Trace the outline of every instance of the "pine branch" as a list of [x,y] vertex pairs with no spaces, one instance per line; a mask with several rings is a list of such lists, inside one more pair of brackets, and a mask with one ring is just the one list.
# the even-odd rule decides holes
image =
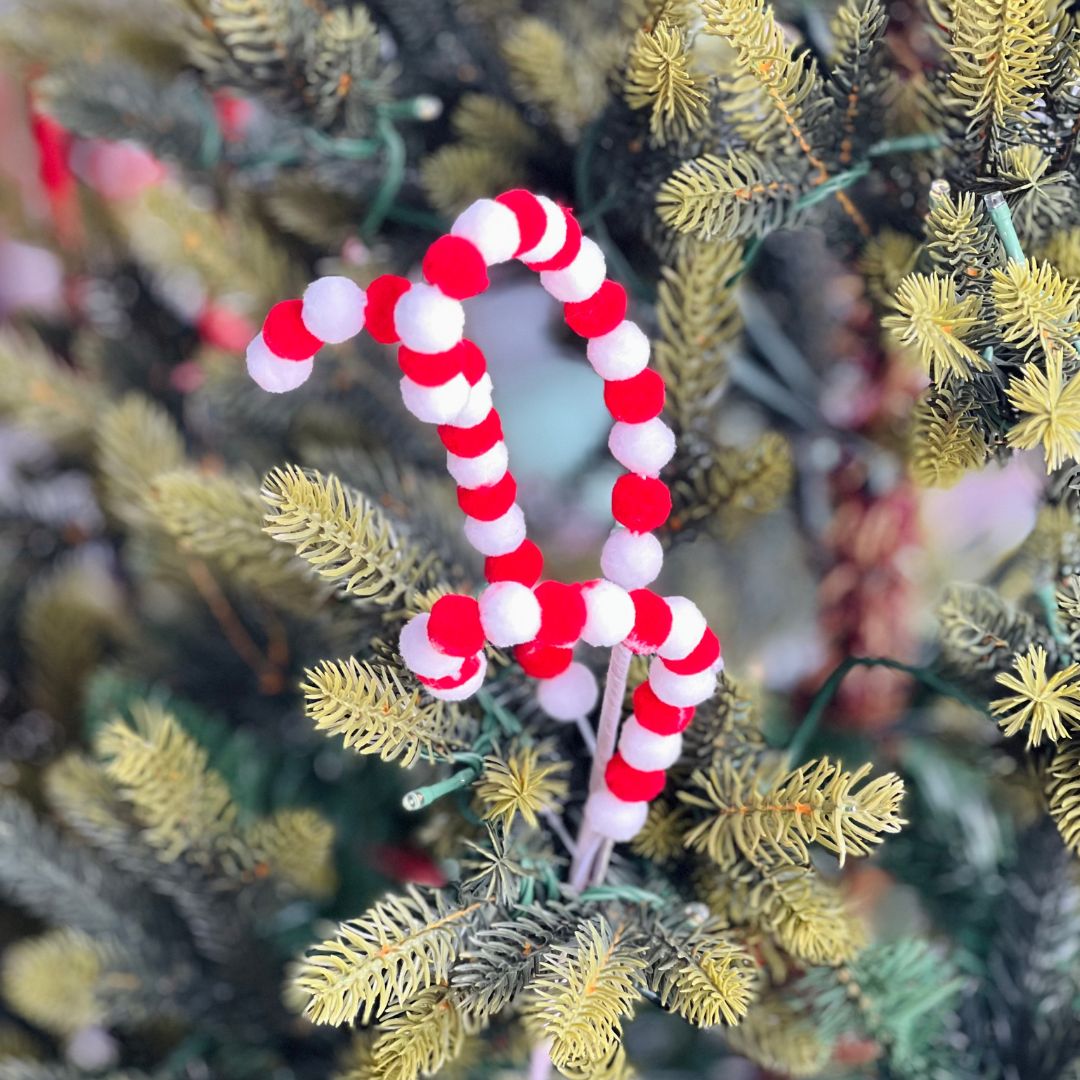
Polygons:
[[231,476],[202,474],[192,470],[179,470],[157,476],[144,499],[159,525],[175,540],[181,551],[209,561],[228,578],[250,589],[271,604],[310,620],[314,603],[317,607],[325,592],[314,575],[287,548],[266,532],[263,526],[265,507],[257,489]]
[[642,975],[645,965],[639,949],[627,941],[623,930],[611,927],[603,918],[583,924],[576,932],[574,943],[554,946],[540,962],[525,1009],[525,1022],[538,1039],[551,1039],[551,1059],[557,1068],[587,1068],[605,1063],[615,1051],[620,1040],[622,1019],[629,1016],[641,995]]
[[813,965],[833,965],[850,961],[865,943],[864,930],[847,908],[840,890],[824,880],[819,872],[809,867],[780,866],[759,868],[740,860],[730,869],[718,873],[712,868],[701,873],[702,894],[712,912],[735,926],[745,926],[756,932],[770,935],[794,960]]
[[440,584],[434,557],[425,557],[402,537],[381,511],[360,494],[347,490],[337,478],[289,466],[269,472],[263,483],[261,497],[268,508],[264,530],[277,541],[289,544],[326,579],[337,584],[342,593],[385,608],[396,603],[411,605],[417,592]]
[[677,247],[673,264],[662,267],[657,299],[658,340],[654,343],[654,359],[669,388],[665,408],[681,435],[707,426],[716,402],[727,381],[727,348],[741,332],[741,319],[732,283],[742,259],[742,247],[734,243],[707,243],[689,238]]
[[534,981],[540,962],[556,944],[566,945],[573,941],[575,930],[581,920],[581,913],[577,907],[557,902],[517,909],[514,919],[499,919],[470,936],[470,950],[457,961],[452,970],[450,984],[453,997],[463,1009],[480,1017],[494,1016],[508,1006]]
[[909,470],[916,484],[921,487],[949,488],[959,482],[968,471],[981,467],[986,461],[990,450],[974,416],[962,408],[955,393],[947,387],[926,390],[915,406],[909,438],[910,448]]
[[[0,796],[0,890],[14,902],[53,924],[80,929],[92,937],[112,938],[125,943],[131,942],[133,951],[141,954],[153,950],[138,920],[131,917],[128,888],[116,874],[86,851],[61,838],[51,826],[37,820],[27,804],[14,795]],[[32,860],[26,857],[27,852],[34,852]]]
[[691,778],[691,790],[679,792],[680,801],[700,812],[698,822],[686,835],[686,846],[706,853],[722,868],[732,867],[740,856],[754,864],[766,866],[778,862],[809,864],[809,844],[816,842],[837,855],[842,866],[847,855],[866,855],[882,840],[882,833],[897,833],[904,822],[898,815],[904,787],[899,777],[891,773],[875,778],[860,789],[858,785],[872,772],[869,763],[852,772],[824,758],[773,778],[751,762],[737,770],[727,762],[721,770],[697,771]]
[[649,109],[649,126],[652,139],[659,145],[685,141],[706,122],[709,102],[704,75],[694,72],[685,29],[661,17],[653,25],[640,27],[635,35],[627,58],[623,94],[628,105],[634,110]]
[[365,1074],[371,1080],[414,1080],[421,1076],[432,1076],[459,1056],[463,1048],[467,1032],[466,1019],[455,1005],[452,997],[443,987],[422,990],[399,1010],[385,1017],[379,1025],[378,1034],[372,1047],[370,1071]]
[[340,924],[337,938],[320,943],[306,954],[294,979],[295,990],[306,998],[305,1014],[312,1023],[339,1025],[358,1019],[363,1023],[382,1016],[395,1006],[406,1006],[417,993],[447,980],[463,936],[479,903],[459,910],[448,906],[441,894],[410,889],[406,895],[381,900],[358,919]]
[[223,778],[209,767],[206,752],[181,728],[175,718],[155,703],[145,702],[132,708],[133,724],[117,718],[97,735],[97,750],[104,760],[106,773],[133,807],[145,827],[147,840],[159,853],[160,858],[168,863],[186,854],[208,854],[231,833],[237,812]]
[[725,1040],[731,1049],[766,1069],[793,1077],[810,1077],[818,1075],[825,1066],[830,1055],[830,1046],[819,1037],[812,1022],[799,1011],[784,991],[776,991],[750,1006],[748,1013],[738,1027],[725,1031]]
[[0,416],[28,429],[40,433],[63,449],[86,450],[104,405],[100,388],[54,356],[39,338],[29,333],[20,333],[10,328],[2,328],[0,332]]
[[160,405],[139,394],[130,394],[105,410],[96,432],[96,452],[97,468],[101,477],[105,507],[114,518],[133,528],[145,525],[147,518],[146,500],[152,481],[161,474],[181,467],[186,459],[183,439],[175,422]]
[[948,587],[938,609],[941,645],[944,657],[949,664],[965,675],[975,676],[1003,671],[1010,666],[1014,655],[1022,651],[1027,643],[1034,641],[1046,644],[1031,615],[1014,607],[991,589],[975,584],[954,583]]
[[798,167],[787,161],[773,163],[748,150],[734,152],[725,159],[709,153],[686,161],[660,186],[657,203],[661,220],[672,229],[705,241],[733,239],[755,234],[760,235],[791,221],[795,203],[807,188],[807,180]]
[[303,686],[308,717],[314,721],[316,729],[332,736],[342,736],[345,746],[363,754],[376,754],[384,761],[398,760],[403,767],[409,767],[420,757],[435,760],[448,757],[453,751],[463,749],[469,744],[461,717],[453,706],[423,696],[419,688],[407,689],[396,671],[385,665],[373,665],[351,658],[343,661],[324,661],[317,667],[306,672],[307,681]]
[[334,892],[337,882],[333,860],[334,826],[314,810],[306,808],[280,810],[270,817],[252,824],[243,834],[257,867],[266,867],[269,873],[298,892],[316,897],[327,896]]
[[755,994],[757,978],[756,964],[744,948],[722,933],[728,926],[721,920],[713,920],[697,926],[671,929],[659,919],[649,927],[647,980],[649,987],[658,997],[662,1006],[677,1013],[690,1023],[700,1027],[735,1026],[742,1020]]

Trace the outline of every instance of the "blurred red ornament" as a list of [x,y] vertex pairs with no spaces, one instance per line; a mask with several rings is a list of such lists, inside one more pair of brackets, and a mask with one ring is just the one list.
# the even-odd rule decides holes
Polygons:
[[425,853],[416,849],[393,845],[378,845],[372,851],[376,869],[387,877],[399,882],[441,887],[447,883],[447,878],[435,861]]
[[248,343],[258,331],[258,326],[244,315],[225,306],[208,301],[204,306],[196,321],[196,328],[202,341],[207,345],[232,353],[242,353],[246,348]]
[[226,142],[233,143],[242,141],[246,136],[256,112],[255,105],[250,99],[233,94],[227,91],[219,90],[213,94],[214,108],[222,136]]
[[75,243],[81,234],[81,221],[76,195],[76,181],[69,162],[72,140],[69,132],[54,119],[32,108],[30,118],[31,133],[38,151],[38,174],[48,202],[50,214],[61,243],[68,245]]

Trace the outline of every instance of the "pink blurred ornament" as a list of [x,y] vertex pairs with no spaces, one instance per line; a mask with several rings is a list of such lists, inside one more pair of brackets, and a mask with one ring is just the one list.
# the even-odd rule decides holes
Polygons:
[[89,186],[107,200],[126,200],[134,198],[148,188],[159,184],[167,174],[165,166],[145,149],[129,141],[115,142],[99,139],[76,142],[71,155],[71,162],[74,172]]

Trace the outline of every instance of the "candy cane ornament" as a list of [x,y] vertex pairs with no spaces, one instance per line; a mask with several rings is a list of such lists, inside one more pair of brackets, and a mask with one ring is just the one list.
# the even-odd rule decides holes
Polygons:
[[[379,343],[397,344],[403,402],[420,421],[438,426],[470,544],[485,557],[486,588],[478,596],[446,595],[404,626],[398,642],[402,658],[429,694],[446,701],[461,701],[473,695],[485,681],[487,644],[512,651],[524,671],[538,682],[538,703],[556,721],[574,721],[592,712],[600,692],[590,668],[572,658],[578,642],[652,657],[647,681],[633,694],[633,712],[584,807],[587,827],[612,841],[628,841],[643,826],[649,802],[664,788],[665,772],[677,759],[696,706],[713,695],[722,663],[720,642],[694,603],[685,597],[661,597],[648,587],[662,570],[663,552],[655,533],[671,515],[671,494],[659,474],[675,453],[675,435],[662,419],[665,381],[649,364],[650,341],[626,316],[627,296],[621,285],[607,278],[603,252],[580,228],[569,209],[519,189],[471,204],[427,251],[422,263],[423,282],[385,274],[363,290],[347,278],[329,277],[312,282],[301,299],[275,304],[246,354],[249,373],[266,391],[292,390],[307,380],[321,345],[346,341],[365,327]],[[484,355],[464,334],[464,302],[489,287],[488,268],[515,258],[539,274],[542,287],[562,304],[566,324],[587,342],[587,359],[604,381],[604,401],[615,422],[607,442],[612,455],[627,471],[614,484],[611,509],[617,524],[601,551],[602,578],[580,584],[542,580],[543,556],[527,533]]]

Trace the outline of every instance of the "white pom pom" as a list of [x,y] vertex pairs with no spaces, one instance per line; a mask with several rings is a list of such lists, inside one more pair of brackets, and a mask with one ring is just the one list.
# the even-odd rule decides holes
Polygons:
[[579,252],[568,266],[560,270],[541,271],[540,278],[542,287],[555,299],[564,303],[574,303],[584,301],[595,295],[604,281],[606,273],[606,264],[602,250],[589,237],[584,237]]
[[610,647],[623,641],[631,633],[635,620],[635,609],[632,599],[624,588],[607,579],[599,579],[585,585],[581,591],[586,607],[586,621],[581,637],[587,644],[598,647]]
[[423,283],[414,283],[398,300],[394,309],[394,323],[398,336],[407,347],[421,353],[438,353],[448,351],[461,341],[464,328],[464,308],[459,302],[444,295],[437,287]]
[[656,477],[673,456],[676,448],[675,436],[670,427],[657,417],[637,424],[618,422],[613,425],[608,441],[609,449],[615,459],[629,471],[644,476]]
[[545,212],[546,220],[545,229],[540,241],[530,250],[522,253],[517,257],[523,262],[529,263],[545,261],[555,256],[565,244],[567,236],[567,222],[563,211],[550,198],[540,195],[537,200]]
[[659,574],[663,563],[663,550],[659,540],[651,533],[638,533],[622,528],[617,528],[610,534],[603,547],[601,555],[601,568],[605,577],[628,590],[641,588],[653,582]]
[[430,687],[425,687],[426,692],[437,699],[450,702],[457,702],[465,700],[477,692],[483,684],[486,674],[486,660],[481,652],[478,656],[480,660],[480,666],[477,672],[459,686],[443,689],[434,689]]
[[492,390],[492,382],[490,374],[485,372],[477,382],[469,388],[469,393],[466,403],[460,412],[454,419],[454,426],[466,428],[474,426],[484,420],[493,407]]
[[650,686],[658,698],[666,704],[682,708],[698,705],[709,698],[714,693],[716,685],[716,672],[711,669],[694,675],[681,675],[671,672],[658,657],[650,663],[648,681]]
[[328,276],[317,279],[309,285],[303,294],[302,321],[309,332],[324,342],[333,344],[344,342],[357,334],[363,329],[365,318],[366,294],[354,281],[342,276]]
[[314,358],[301,361],[293,361],[280,358],[269,349],[260,333],[250,343],[246,352],[247,370],[252,379],[263,389],[272,393],[281,393],[293,390],[307,380],[313,370]]
[[459,373],[440,386],[422,386],[407,376],[402,377],[400,384],[401,395],[407,409],[422,422],[434,424],[444,424],[455,420],[464,408],[468,399],[470,388],[463,375]]
[[428,613],[421,613],[414,616],[406,623],[399,636],[399,650],[406,665],[416,674],[427,678],[438,679],[453,675],[460,671],[463,663],[461,657],[450,657],[440,652],[430,643],[427,632],[427,626],[430,617]]
[[465,522],[465,534],[471,545],[480,553],[486,556],[505,555],[515,550],[526,537],[526,528],[524,515],[519,505],[515,504],[504,515],[492,521],[482,521],[467,516]]
[[641,329],[633,322],[624,320],[608,333],[589,340],[587,347],[587,357],[596,372],[605,380],[622,381],[638,375],[648,364],[650,352],[649,340]]
[[678,596],[665,597],[673,617],[672,628],[668,636],[657,650],[657,655],[663,659],[678,660],[685,659],[700,643],[707,628],[707,622],[698,607],[686,597]]
[[590,828],[600,835],[617,842],[624,842],[632,839],[641,829],[645,823],[648,812],[648,803],[644,801],[638,802],[624,802],[605,788],[593,792],[586,801],[584,813],[585,819]]
[[540,629],[541,621],[541,610],[539,602],[531,589],[521,583],[513,581],[492,582],[479,596],[480,619],[485,636],[493,645],[504,648],[532,641]]
[[561,721],[570,721],[589,715],[599,699],[599,689],[595,676],[589,668],[578,662],[572,662],[564,672],[550,679],[538,680],[537,699],[542,709],[552,718]]
[[647,772],[667,769],[680,758],[682,747],[682,734],[659,735],[641,726],[635,717],[631,717],[623,726],[619,741],[619,751],[625,761],[633,768]]
[[469,458],[461,457],[447,452],[447,470],[456,483],[465,488],[475,488],[491,485],[502,479],[508,468],[508,451],[505,442],[500,441],[489,450],[475,457]]
[[520,243],[520,231],[516,215],[506,206],[490,198],[482,198],[473,203],[458,216],[451,228],[451,234],[467,239],[479,249],[488,265],[504,262],[512,258]]

